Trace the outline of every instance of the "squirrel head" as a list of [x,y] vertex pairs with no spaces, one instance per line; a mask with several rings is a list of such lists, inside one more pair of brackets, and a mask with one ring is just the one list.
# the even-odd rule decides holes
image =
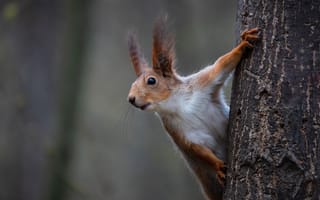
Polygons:
[[149,66],[141,52],[139,45],[135,36],[133,33],[129,33],[128,38],[129,53],[137,79],[132,85],[128,97],[128,101],[135,106],[143,110],[148,110],[150,111],[157,110],[160,102],[166,100],[171,94],[173,90],[179,82],[175,70],[175,57],[174,38],[172,34],[168,32],[168,29],[166,24],[167,18],[163,17],[156,20],[153,32],[152,62],[152,67]]

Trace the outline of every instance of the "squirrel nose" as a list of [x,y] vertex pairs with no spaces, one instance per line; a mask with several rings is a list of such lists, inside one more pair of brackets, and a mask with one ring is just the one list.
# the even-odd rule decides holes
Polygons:
[[135,101],[135,97],[133,96],[129,96],[128,99],[129,102],[134,105]]

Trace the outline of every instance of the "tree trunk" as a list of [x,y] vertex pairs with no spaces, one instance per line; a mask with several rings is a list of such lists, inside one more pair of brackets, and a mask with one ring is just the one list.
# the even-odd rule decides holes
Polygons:
[[319,64],[320,36],[320,1],[304,0],[300,1],[284,0],[264,0],[258,1],[249,0],[239,1],[238,10],[238,35],[242,30],[258,26],[261,30],[260,36],[261,40],[256,44],[252,53],[241,64],[236,70],[232,93],[229,130],[229,155],[227,181],[224,199],[320,199],[320,68]]

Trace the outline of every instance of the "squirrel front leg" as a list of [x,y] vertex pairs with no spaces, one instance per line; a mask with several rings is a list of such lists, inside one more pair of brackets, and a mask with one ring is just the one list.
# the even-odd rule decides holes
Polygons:
[[204,163],[209,165],[216,173],[217,175],[217,179],[222,186],[224,185],[225,179],[225,167],[224,162],[217,157],[210,149],[204,146],[198,144],[192,143],[190,143],[188,151],[189,149],[190,154],[194,156],[195,158],[200,159],[200,161]]
[[240,61],[246,50],[254,48],[253,47],[253,46],[250,42],[254,41],[258,39],[257,33],[259,32],[258,27],[247,31],[244,31],[241,35],[241,41],[239,45],[226,54],[220,57],[213,65],[208,67],[202,71],[200,73],[198,78],[197,79],[200,86],[204,87],[213,83],[215,84],[213,85],[222,85],[226,79],[233,69],[237,66]]

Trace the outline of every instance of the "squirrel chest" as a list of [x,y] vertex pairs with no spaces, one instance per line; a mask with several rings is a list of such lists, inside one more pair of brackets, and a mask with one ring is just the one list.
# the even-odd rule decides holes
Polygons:
[[213,99],[212,92],[208,89],[202,89],[190,90],[190,87],[182,87],[174,90],[172,95],[166,100],[160,103],[160,108],[157,113],[161,119],[164,126],[169,134],[180,149],[179,145],[177,140],[181,139],[187,142],[203,145],[215,152],[220,159],[225,160],[226,127],[227,127],[229,108],[225,103],[221,94]]

